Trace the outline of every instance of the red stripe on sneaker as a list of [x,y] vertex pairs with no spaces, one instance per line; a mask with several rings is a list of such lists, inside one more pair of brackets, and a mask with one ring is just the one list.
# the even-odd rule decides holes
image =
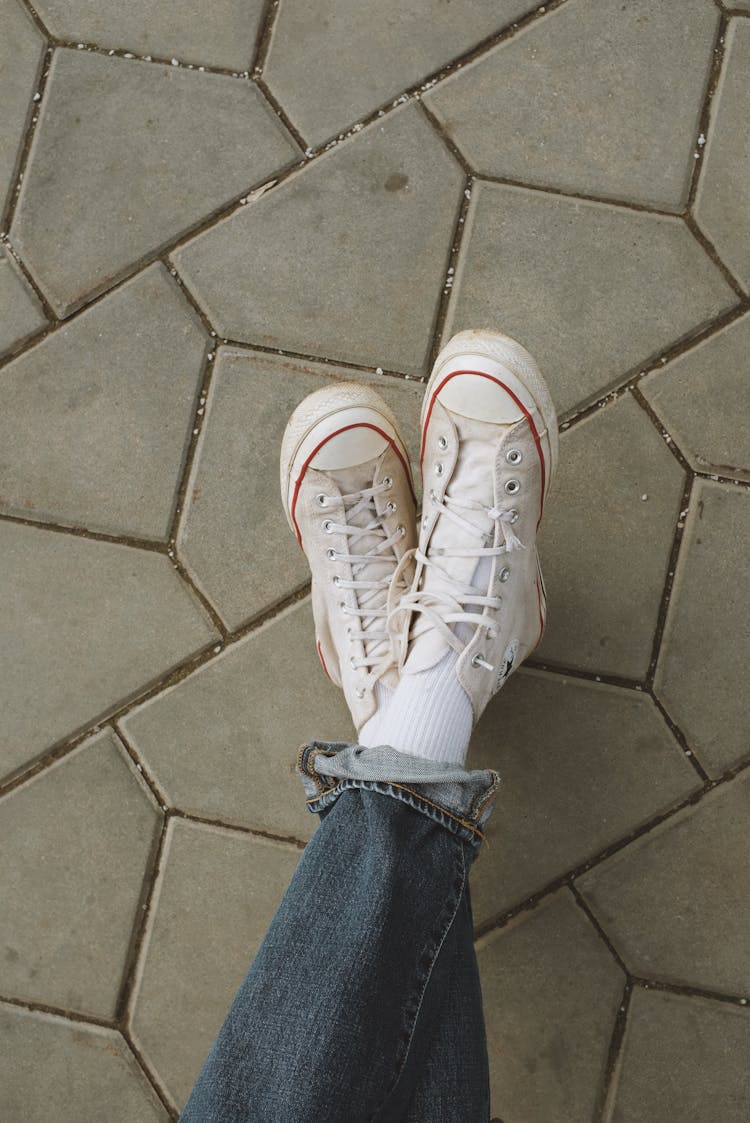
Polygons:
[[327,667],[322,651],[320,642],[318,640],[317,645],[317,649],[321,663],[325,673],[330,680],[333,681]]
[[422,442],[420,454],[420,472],[422,468],[426,441],[426,436],[436,398],[448,382],[455,377],[468,374],[480,376],[494,382],[506,391],[523,413],[529,423],[540,460],[542,481],[540,511],[537,527],[541,521],[543,511],[546,482],[546,465],[539,434],[531,414],[513,391],[499,379],[485,372],[470,370],[458,370],[452,372],[443,379],[433,393],[431,398],[422,433]]
[[290,515],[299,545],[303,550],[301,534],[295,515],[295,511],[300,489],[306,472],[312,460],[327,442],[344,432],[360,427],[372,429],[384,438],[392,448],[404,468],[412,496],[416,500],[410,469],[408,464],[394,440],[383,430],[374,424],[366,422],[356,422],[342,427],[325,437],[311,453],[303,465],[299,476],[295,484],[290,509]]

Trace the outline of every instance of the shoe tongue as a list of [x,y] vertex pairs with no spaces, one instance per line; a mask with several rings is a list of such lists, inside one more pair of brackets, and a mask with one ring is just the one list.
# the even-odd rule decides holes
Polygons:
[[[457,431],[460,444],[458,459],[446,492],[450,509],[450,497],[455,496],[463,502],[481,503],[481,510],[452,507],[461,518],[477,527],[479,532],[488,536],[485,540],[462,528],[445,516],[439,516],[429,542],[428,555],[441,548],[469,550],[492,545],[493,523],[484,512],[494,506],[494,466],[498,437],[498,425],[464,418],[452,413],[451,418]],[[477,557],[436,557],[433,565],[424,567],[419,590],[438,596],[445,594],[460,597],[461,587],[472,584],[486,594],[489,584],[491,558]],[[431,627],[411,643],[404,667],[406,673],[415,673],[433,666],[449,649],[449,645],[437,629]],[[449,625],[462,643],[467,644],[473,636],[475,626],[465,623]],[[481,606],[468,606],[467,611],[481,613]],[[414,622],[419,626],[419,613]]]

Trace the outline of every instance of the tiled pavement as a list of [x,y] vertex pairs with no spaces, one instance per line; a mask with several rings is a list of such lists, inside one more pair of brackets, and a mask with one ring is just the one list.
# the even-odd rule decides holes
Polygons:
[[535,351],[556,397],[563,427],[560,481],[542,536],[552,615],[542,648],[492,705],[476,733],[469,764],[497,766],[505,784],[472,878],[493,1073],[493,1111],[507,1123],[738,1123],[750,1119],[750,740],[748,733],[750,474],[750,1],[734,0],[478,0],[474,3],[325,0],[175,0],[169,5],[85,0],[0,0],[1,379],[0,514],[2,741],[0,764],[0,1117],[4,1123],[149,1123],[174,1118],[315,822],[304,810],[292,762],[303,739],[351,735],[344,703],[314,662],[305,562],[288,532],[277,495],[277,449],[287,414],[306,393],[334,377],[375,382],[400,412],[414,447],[422,381],[441,339],[464,325],[500,325]]

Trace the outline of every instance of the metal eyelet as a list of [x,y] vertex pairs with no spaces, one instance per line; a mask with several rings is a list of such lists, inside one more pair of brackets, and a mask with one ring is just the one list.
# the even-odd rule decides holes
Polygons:
[[424,529],[427,526],[429,521],[429,517],[425,515],[422,519],[421,524]]
[[429,493],[429,498],[434,502],[438,501],[437,500],[437,494],[434,489],[431,489]]
[[382,481],[383,486],[387,488],[391,487],[393,483],[392,477],[385,477]]
[[350,665],[355,671],[357,668],[357,660],[355,656],[350,656],[349,663],[350,661]]
[[355,693],[357,699],[362,700],[365,696],[366,692],[364,688],[356,688]]
[[445,451],[448,447],[448,439],[444,436],[439,436],[437,443],[438,447],[441,451]]
[[518,509],[512,509],[508,512],[509,518],[509,524],[516,524],[520,516]]
[[516,465],[522,462],[523,456],[521,451],[517,449],[510,449],[506,454],[506,459],[509,464]]
[[503,583],[507,582],[511,574],[510,568],[506,566],[502,569],[498,575],[498,580]]
[[394,501],[389,501],[385,506],[385,510],[389,513],[394,513],[397,509],[397,505]]
[[441,462],[437,462],[434,467],[435,474],[441,477],[444,471],[444,467]]
[[327,506],[327,496],[321,493],[316,496],[315,501],[319,507],[323,508]]
[[511,479],[506,482],[505,486],[505,490],[507,494],[516,494],[520,491],[521,487],[520,482],[515,479]]
[[339,587],[341,586],[341,577],[337,575],[332,578],[334,586]]
[[331,520],[325,520],[322,525],[324,532],[330,534],[333,530],[333,524]]
[[330,560],[335,560],[336,556],[336,551],[332,548],[326,549],[326,557]]
[[483,653],[479,652],[472,657],[471,662],[472,667],[477,668],[481,667],[488,670],[494,670],[493,666],[487,661]]
[[405,527],[403,525],[399,525],[397,528],[398,532],[402,538],[405,535],[406,531]]

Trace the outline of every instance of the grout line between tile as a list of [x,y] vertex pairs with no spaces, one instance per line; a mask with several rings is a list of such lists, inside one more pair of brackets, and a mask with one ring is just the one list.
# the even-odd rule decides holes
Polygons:
[[29,0],[21,0],[22,7],[24,7],[39,31],[47,41],[52,41],[53,37],[40,16],[36,9]]
[[265,8],[260,22],[251,70],[252,75],[256,79],[261,76],[267,59],[274,32],[280,4],[280,0],[266,0]]
[[[45,315],[50,322],[35,335],[35,342],[37,336],[42,336],[47,333],[52,325],[57,323],[58,317],[46,297],[15,248],[7,234],[1,234],[0,243],[11,256],[41,305]],[[28,346],[28,340],[23,340],[24,346]]]
[[649,691],[650,696],[670,731],[690,763],[704,784],[712,784],[712,779],[690,746],[683,732],[672,718],[661,700],[656,693],[652,685]]
[[442,291],[439,300],[435,318],[429,355],[429,370],[431,370],[440,350],[442,337],[448,315],[452,293],[467,227],[467,219],[473,191],[474,179],[468,174],[464,181],[464,187],[456,214]]
[[305,363],[309,363],[336,368],[346,371],[369,374],[375,377],[395,378],[403,381],[424,382],[423,377],[388,368],[375,367],[350,361],[303,353],[283,348],[278,348],[253,342],[242,341],[229,338],[220,338],[219,345],[234,349],[255,352],[261,355],[266,355],[289,359]]
[[746,995],[731,995],[707,989],[686,984],[677,984],[658,979],[650,979],[633,974],[632,979],[633,985],[645,990],[653,990],[677,995],[689,998],[702,998],[748,1009],[750,998]]
[[112,722],[112,728],[117,738],[133,763],[144,783],[150,792],[160,811],[166,813],[169,809],[169,800],[158,784],[147,765],[143,761],[133,745],[127,733],[122,727],[121,722],[117,720]]
[[529,192],[550,195],[554,197],[593,203],[614,208],[630,210],[638,213],[670,218],[679,218],[684,216],[680,206],[670,209],[615,197],[594,195],[558,186],[526,182],[509,177],[494,176],[489,174],[474,172],[477,181],[493,185],[513,187]]
[[301,851],[306,847],[307,842],[292,835],[282,835],[259,828],[249,827],[245,825],[218,818],[185,811],[176,807],[170,807],[169,812],[170,817],[199,825],[214,826],[225,830],[250,836],[269,841],[290,845]]
[[179,1112],[172,1103],[165,1090],[150,1068],[144,1056],[133,1040],[129,1030],[120,1030],[121,1034],[148,1082],[172,1121],[178,1121]]
[[595,1123],[606,1123],[610,1120],[618,1087],[623,1045],[633,987],[631,979],[627,977],[620,1003],[613,1025],[602,1083],[594,1113]]
[[256,75],[253,80],[273,112],[279,119],[286,130],[294,140],[296,144],[307,157],[311,156],[313,151],[299,130],[294,124],[286,111],[267,85],[262,76]]
[[0,993],[0,1004],[11,1006],[31,1012],[36,1012],[50,1014],[64,1019],[68,1021],[114,1030],[118,1028],[114,1020],[99,1017],[95,1015],[86,1014],[49,1004],[30,1000],[26,1000]]
[[39,118],[54,51],[53,47],[48,45],[41,59],[34,93],[28,110],[25,130],[18,154],[14,181],[10,190],[0,224],[0,232],[9,235],[27,166],[30,151]]
[[740,282],[733,274],[720,256],[714,245],[698,224],[693,214],[685,214],[684,220],[687,227],[690,232],[709,258],[721,273],[727,283],[741,300],[746,300],[748,295]]
[[583,913],[627,979],[630,977],[630,973],[622,958],[605,930],[576,885],[571,882],[568,887],[578,907]]
[[608,685],[641,693],[647,693],[647,688],[644,682],[637,680],[593,670],[590,671],[531,657],[525,660],[524,667],[559,677],[572,678],[599,684]]
[[726,50],[725,44],[729,23],[728,15],[719,7],[720,16],[712,49],[712,62],[707,80],[694,148],[695,157],[688,187],[687,211],[691,212],[694,206],[704,161],[705,147],[711,125],[712,104],[721,76]]
[[165,554],[169,550],[166,542],[147,539],[141,539],[127,535],[116,535],[92,530],[88,528],[75,525],[66,525],[48,521],[38,520],[5,512],[0,512],[0,520],[30,527],[43,531],[59,533],[91,540],[126,546],[130,548]]

